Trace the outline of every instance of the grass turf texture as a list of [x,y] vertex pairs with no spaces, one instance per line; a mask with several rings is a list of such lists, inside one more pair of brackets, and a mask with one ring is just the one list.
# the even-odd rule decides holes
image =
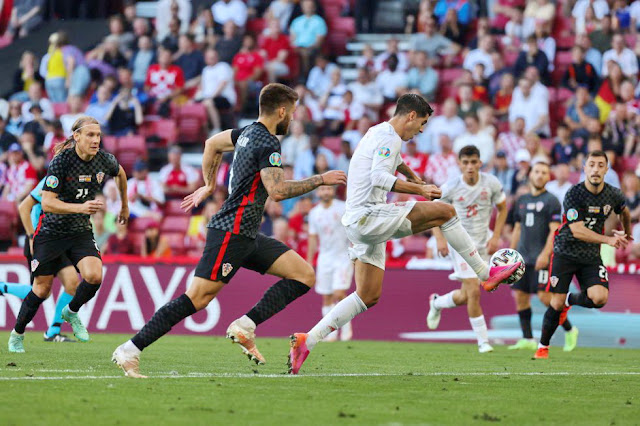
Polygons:
[[531,360],[532,353],[497,347],[494,353],[478,355],[476,345],[372,342],[319,343],[296,378],[285,375],[288,344],[287,339],[259,339],[258,345],[268,362],[263,366],[255,366],[242,355],[239,348],[223,338],[167,336],[143,352],[140,371],[153,377],[146,380],[127,379],[110,361],[112,350],[129,336],[93,334],[88,344],[44,343],[39,333],[28,332],[25,341],[26,354],[9,354],[6,350],[7,333],[1,333],[0,397],[3,402],[0,417],[1,425],[72,424],[295,424],[477,424],[499,422],[503,424],[640,424],[640,350],[580,349],[568,354],[552,347],[550,360]]

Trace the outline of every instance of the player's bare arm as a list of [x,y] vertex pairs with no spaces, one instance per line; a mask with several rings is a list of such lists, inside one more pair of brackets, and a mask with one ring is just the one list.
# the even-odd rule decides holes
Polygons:
[[30,214],[32,209],[37,203],[32,196],[27,196],[20,204],[18,208],[20,218],[26,233],[30,245],[31,253],[33,253],[33,235],[35,231],[32,223]]
[[127,224],[129,217],[129,211],[127,193],[127,178],[126,173],[122,166],[119,166],[119,174],[115,177],[115,181],[122,203],[119,215],[118,216],[118,223],[123,224]]
[[99,200],[89,200],[82,204],[72,203],[67,203],[62,201],[58,198],[58,194],[50,191],[43,191],[42,200],[42,208],[45,213],[62,214],[86,214],[91,215],[103,208],[103,203]]
[[555,233],[559,226],[559,222],[549,222],[549,233],[543,249],[536,259],[535,269],[540,270],[547,269],[553,249],[553,244]]
[[521,223],[519,222],[515,222],[514,227],[512,233],[510,244],[510,248],[515,249],[517,249],[517,246],[519,242],[521,234]]
[[410,168],[405,164],[407,163],[402,162],[397,168],[397,172],[401,173],[403,175],[407,178],[407,181],[412,182],[418,184],[425,184],[425,182]]
[[492,254],[499,248],[500,240],[508,212],[506,200],[505,200],[500,203],[496,204],[496,208],[498,211],[494,227],[494,231],[492,236],[487,243],[487,250],[489,254]]
[[318,236],[315,234],[309,234],[308,237],[307,258],[307,262],[311,265],[313,265],[313,261],[315,256],[317,252],[318,242]]
[[615,233],[611,236],[602,235],[591,230],[586,227],[583,221],[575,222],[569,225],[571,231],[574,237],[588,243],[603,244],[607,244],[615,248],[624,248],[628,245],[629,241],[624,234]]
[[270,197],[275,201],[281,201],[286,199],[293,198],[308,193],[322,185],[342,185],[346,184],[346,174],[342,171],[330,171],[320,175],[315,175],[309,178],[302,180],[284,180],[284,170],[278,167],[268,167],[262,169],[260,173],[262,181]]
[[435,227],[431,229],[436,240],[438,253],[442,256],[445,257],[449,255],[448,243],[439,227]]
[[442,194],[441,190],[436,185],[432,185],[420,184],[401,180],[397,179],[391,189],[391,192],[411,194],[422,196],[428,200],[432,200],[440,198]]
[[625,235],[627,240],[629,241],[633,240],[632,236],[631,215],[629,208],[625,206],[619,215],[619,219],[623,227],[623,231]]

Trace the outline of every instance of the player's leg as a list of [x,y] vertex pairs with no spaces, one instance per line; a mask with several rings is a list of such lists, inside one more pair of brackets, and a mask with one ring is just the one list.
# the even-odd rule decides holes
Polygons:
[[594,308],[598,309],[604,307],[608,300],[608,274],[605,266],[601,264],[597,265],[591,265],[583,264],[580,269],[576,274],[579,283],[582,290],[580,293],[570,293],[567,298],[566,302],[567,306],[577,305],[589,308]]
[[[562,351],[568,352],[572,351],[577,345],[579,333],[579,329],[571,323],[566,312],[566,305],[563,311],[565,313],[564,317],[561,313],[560,321],[560,325],[565,331],[565,344]],[[547,292],[542,287],[538,292],[538,298],[547,308],[550,304],[551,298],[551,293]]]
[[59,342],[74,342],[76,341],[61,334],[61,325],[63,321],[62,314],[63,310],[72,300],[80,281],[76,269],[65,255],[65,259],[61,269],[55,274],[62,284],[64,290],[60,295],[56,303],[54,316],[50,325],[44,336],[44,341]]
[[[462,286],[458,289],[455,289],[444,295],[440,295],[433,293],[430,297],[430,308],[427,317],[427,327],[432,330],[437,328],[441,319],[443,309],[452,308],[467,304],[467,293]],[[466,279],[472,279],[476,278],[476,274],[470,267],[466,261],[454,250],[450,246],[450,257],[452,261],[454,272],[450,275],[450,279],[462,281]]]
[[479,353],[493,352],[493,349],[489,343],[488,331],[486,323],[480,303],[480,282],[476,277],[462,280],[462,290],[466,295],[466,304],[470,323],[477,338]]
[[[335,305],[332,293],[329,295],[322,295],[322,317],[326,316],[331,310]],[[332,342],[337,341],[338,337],[338,329],[329,335],[325,340],[327,342]]]
[[514,283],[511,287],[518,315],[523,337],[513,345],[507,348],[511,350],[526,349],[535,350],[537,346],[537,342],[533,338],[531,325],[532,309],[531,311],[530,294],[536,292],[538,287],[538,274],[533,265],[531,265],[526,268],[524,276],[518,282]]
[[78,246],[72,248],[69,252],[69,258],[76,266],[80,272],[82,280],[76,289],[75,294],[69,304],[63,308],[61,315],[63,320],[69,323],[73,329],[74,335],[80,342],[86,342],[90,340],[89,334],[85,326],[80,319],[78,312],[82,306],[91,300],[95,295],[99,289],[102,282],[102,262],[97,249],[92,243],[88,244],[82,239],[77,239]]
[[[49,295],[53,281],[53,274],[39,275],[35,276],[34,283],[32,289],[24,298],[8,343],[8,348],[9,352],[20,353],[24,352],[23,342],[25,329],[28,324],[35,316],[40,306]],[[47,265],[38,265],[39,273],[46,273],[51,264]]]
[[24,284],[14,283],[0,282],[0,295],[5,294],[10,294],[19,298],[23,299],[28,295],[32,288],[31,284]]

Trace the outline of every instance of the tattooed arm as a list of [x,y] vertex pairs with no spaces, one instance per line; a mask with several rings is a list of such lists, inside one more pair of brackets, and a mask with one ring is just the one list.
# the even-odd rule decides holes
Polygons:
[[280,201],[302,195],[307,193],[322,185],[329,185],[346,184],[346,174],[341,171],[330,171],[320,175],[315,175],[309,178],[302,180],[285,180],[283,168],[278,167],[265,167],[260,172],[262,181],[270,197],[275,201]]

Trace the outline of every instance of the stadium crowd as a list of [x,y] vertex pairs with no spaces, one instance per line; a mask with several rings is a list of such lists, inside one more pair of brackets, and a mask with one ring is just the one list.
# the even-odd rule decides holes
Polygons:
[[[396,99],[407,91],[424,95],[436,110],[422,134],[406,144],[403,160],[427,182],[439,185],[459,175],[456,153],[466,144],[479,147],[484,170],[497,176],[509,197],[509,204],[526,190],[529,167],[539,160],[551,163],[554,177],[547,189],[561,200],[571,185],[581,179],[582,160],[589,150],[605,149],[612,166],[605,181],[624,190],[634,223],[640,221],[640,88],[638,81],[640,54],[640,2],[593,0],[491,0],[478,5],[467,0],[421,0],[416,13],[406,13],[405,34],[387,38],[383,52],[365,43],[355,56],[358,71],[353,82],[343,76],[347,69],[336,64],[336,52],[345,53],[345,42],[357,32],[376,32],[375,1],[357,0],[218,0],[214,1],[159,0],[155,20],[137,16],[135,2],[126,2],[121,14],[108,19],[108,36],[90,51],[80,51],[62,30],[50,35],[47,52],[42,58],[25,51],[15,71],[12,91],[0,100],[0,171],[1,205],[3,249],[17,250],[15,205],[21,202],[44,175],[55,145],[67,137],[76,118],[87,113],[102,123],[104,148],[115,153],[129,174],[129,194],[132,218],[129,227],[115,224],[120,205],[114,182],[107,182],[104,192],[106,210],[93,216],[96,240],[103,253],[156,256],[200,254],[207,222],[225,200],[230,158],[221,166],[216,195],[192,216],[180,211],[180,200],[200,185],[200,171],[183,161],[183,151],[202,151],[202,142],[209,135],[257,116],[257,96],[264,83],[281,80],[295,87],[301,98],[289,134],[282,139],[282,157],[286,176],[298,179],[331,169],[348,170],[350,156],[369,127],[389,117]],[[315,201],[311,196],[276,203],[268,201],[262,231],[282,240],[306,256],[306,218]],[[390,257],[437,257],[434,241],[427,235],[389,243]],[[39,14],[17,0],[9,31],[16,36],[27,36]],[[617,261],[640,259],[640,226],[635,226],[635,245],[619,255]],[[402,194],[394,194],[394,202],[406,199]],[[503,245],[508,245],[508,226]]]

